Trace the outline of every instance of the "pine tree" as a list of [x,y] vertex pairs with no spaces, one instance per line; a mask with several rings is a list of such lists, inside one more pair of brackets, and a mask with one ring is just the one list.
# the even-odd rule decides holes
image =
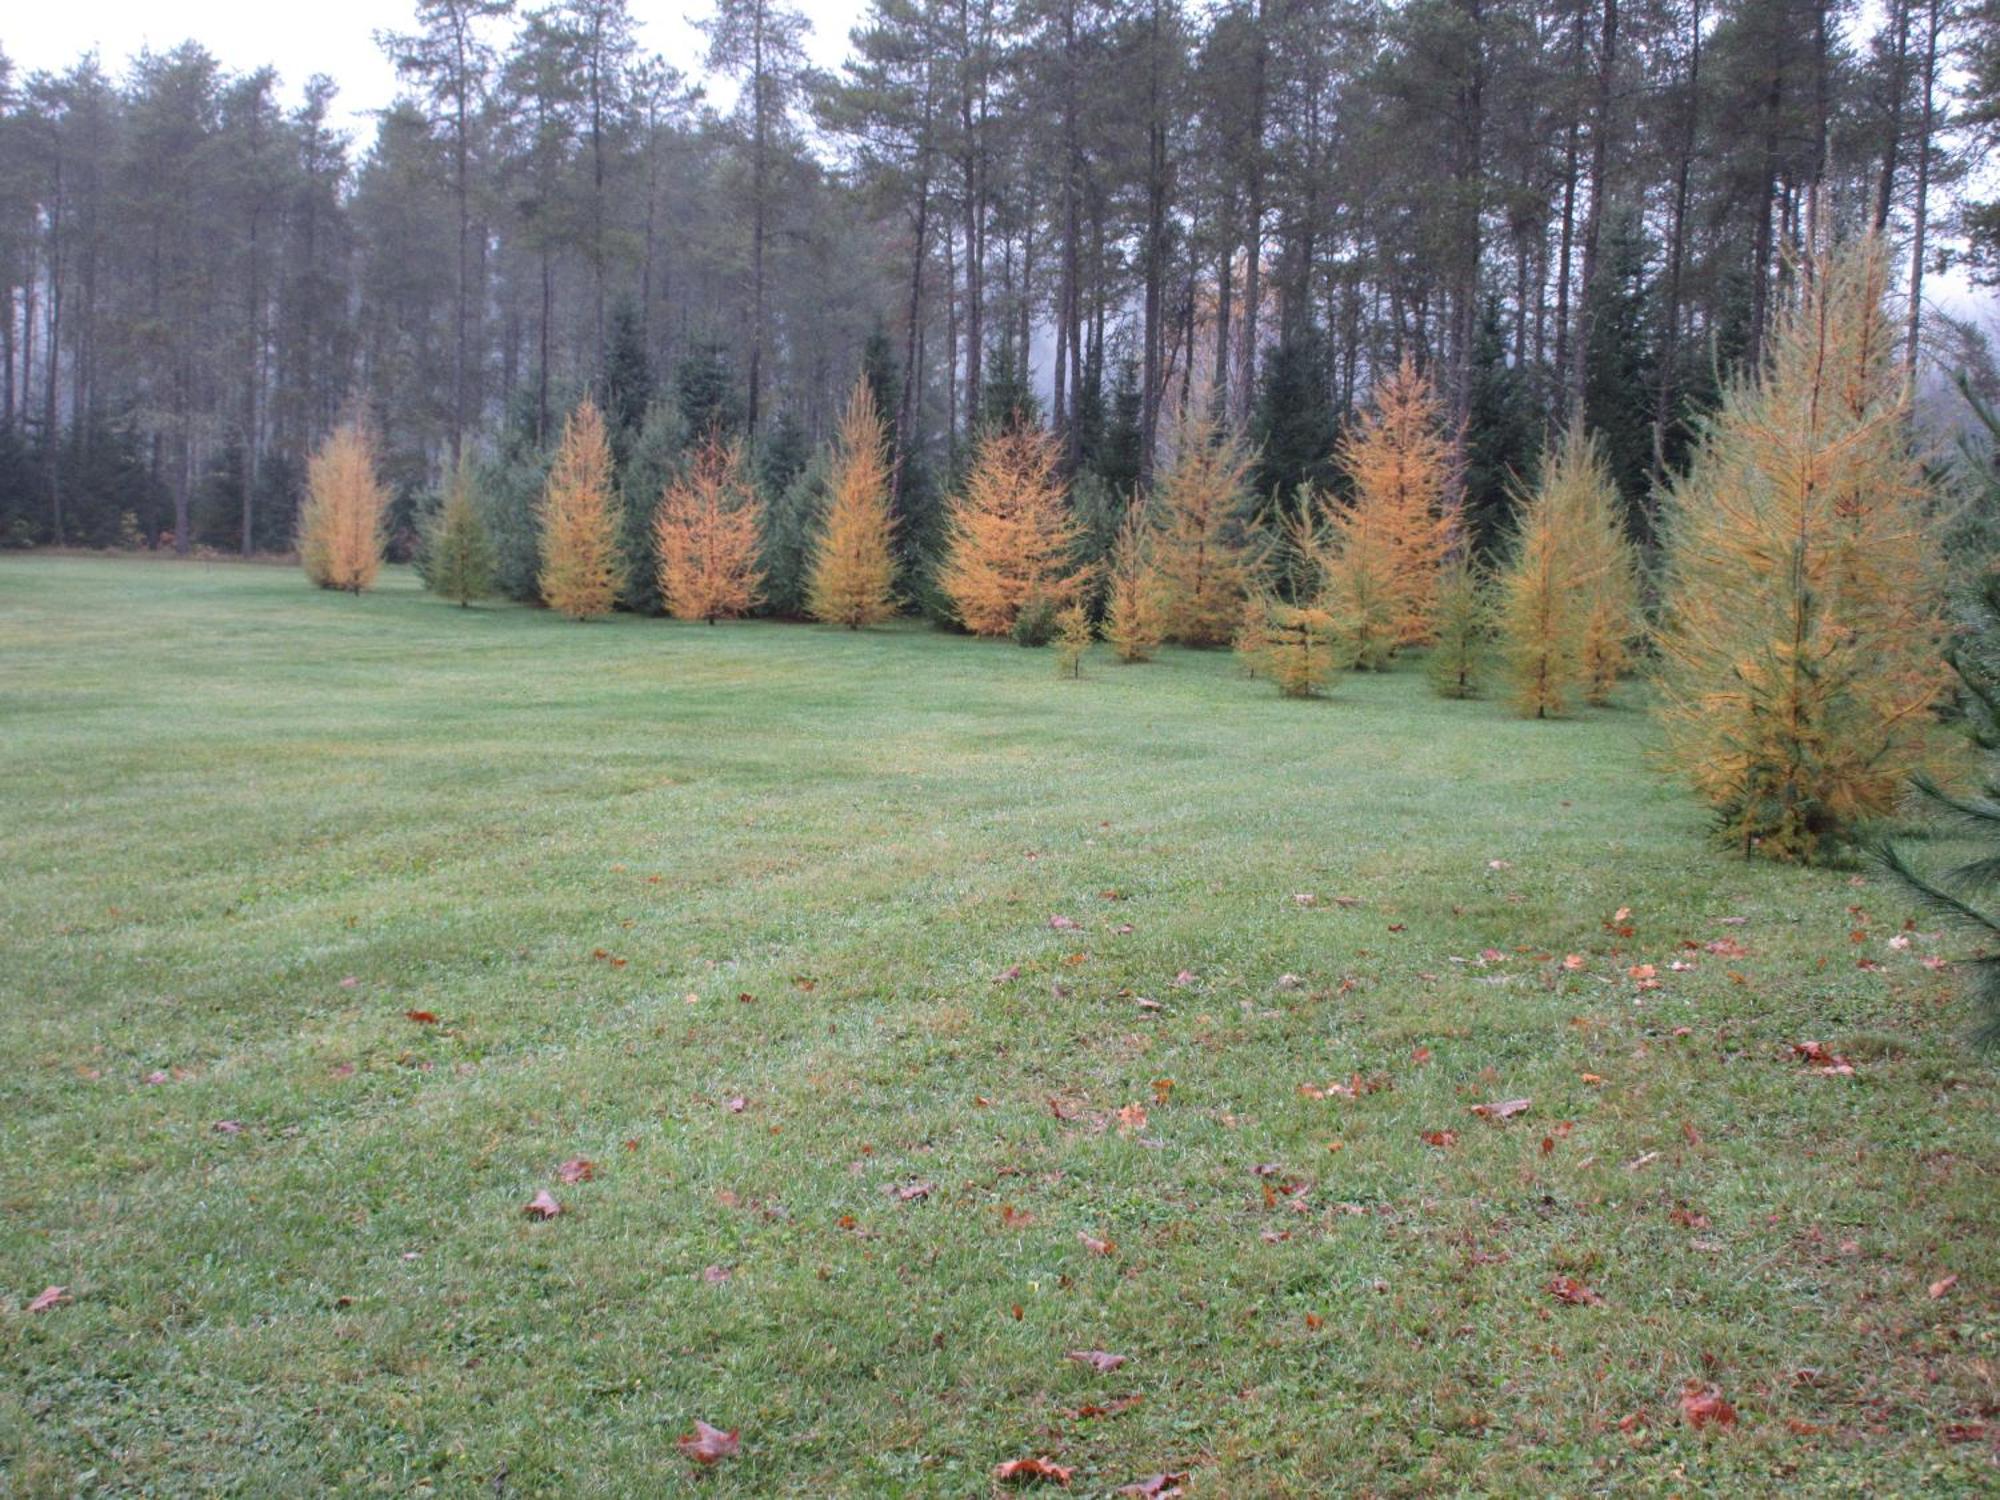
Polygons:
[[1393,568],[1394,617],[1392,647],[1422,644],[1430,638],[1440,569],[1458,531],[1461,506],[1444,409],[1431,384],[1406,354],[1396,370],[1375,385],[1371,408],[1341,442],[1337,458],[1353,489],[1352,512],[1367,515],[1389,550]]
[[1191,416],[1177,431],[1173,465],[1154,488],[1161,523],[1153,545],[1165,635],[1183,644],[1200,647],[1228,644],[1253,578],[1253,559],[1245,533],[1250,457],[1236,441],[1219,433],[1209,419]]
[[655,539],[660,591],[668,612],[677,620],[714,622],[746,613],[758,599],[762,576],[758,568],[761,503],[748,475],[743,444],[712,431],[697,448],[684,474],[667,485],[656,517]]
[[1692,468],[1671,494],[1661,704],[1669,763],[1713,809],[1725,844],[1783,860],[1813,862],[1892,809],[1909,777],[1927,763],[1930,724],[1946,678],[1935,646],[1942,630],[1930,489],[1909,445],[1906,390],[1883,300],[1888,288],[1882,248],[1871,241],[1812,264],[1797,301],[1778,318],[1760,377],[1731,387],[1701,437]]
[[1447,563],[1440,577],[1434,621],[1433,643],[1425,663],[1428,680],[1441,697],[1461,699],[1477,696],[1489,670],[1492,646],[1493,608],[1485,579],[1471,558],[1462,552]]
[[[1976,795],[1957,795],[1921,773],[1914,781],[1924,800],[1946,815],[1955,832],[1984,844],[1989,852],[1936,874],[1919,871],[1899,846],[1887,842],[1877,851],[1890,872],[1927,905],[1980,944],[1979,953],[1959,963],[1970,970],[1967,987],[1980,1015],[1974,1039],[1984,1048],[2000,1047],[2000,913],[1991,908],[1991,900],[2000,883],[2000,572],[1988,571],[1968,597],[1959,636],[1946,656],[1959,678],[1967,730],[1987,758],[1986,774]],[[1991,486],[1990,500],[2000,500],[2000,486]]]
[[1037,427],[990,431],[981,439],[962,489],[951,506],[949,548],[937,582],[965,629],[982,636],[1007,636],[1026,607],[1055,608],[1074,600],[1089,577],[1089,569],[1076,567],[1071,559],[1081,533],[1056,472],[1058,453],[1054,439]]
[[570,414],[543,492],[539,515],[540,541],[540,590],[548,606],[579,622],[610,614],[622,583],[624,569],[618,545],[619,516],[614,505],[612,459],[602,415],[594,402],[586,396]]
[[299,550],[306,576],[319,587],[358,593],[372,585],[381,567],[388,496],[377,477],[372,439],[359,421],[348,421],[333,430],[308,462],[307,496],[300,513]]
[[1104,634],[1120,661],[1130,663],[1150,660],[1164,637],[1159,580],[1152,560],[1153,528],[1146,502],[1136,496],[1129,504],[1110,551]]
[[1066,607],[1056,615],[1058,675],[1080,678],[1082,660],[1096,640],[1096,632],[1087,610],[1080,601]]
[[474,499],[474,467],[470,454],[465,454],[448,480],[444,501],[428,532],[426,583],[432,591],[463,606],[491,594],[496,563],[495,548]]
[[809,588],[809,608],[815,619],[856,629],[890,619],[896,610],[891,590],[894,581],[893,540],[889,463],[881,423],[866,380],[856,383],[836,438],[836,450],[828,483],[829,502],[816,543]]

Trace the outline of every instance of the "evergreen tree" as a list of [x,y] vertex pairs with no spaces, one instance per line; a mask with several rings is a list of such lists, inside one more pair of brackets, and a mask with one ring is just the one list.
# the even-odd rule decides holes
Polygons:
[[1945,685],[1935,645],[1941,631],[1931,489],[1909,446],[1905,385],[1884,300],[1887,290],[1884,254],[1872,240],[1815,262],[1797,301],[1779,318],[1760,378],[1733,386],[1704,432],[1692,469],[1671,495],[1660,714],[1670,763],[1712,808],[1725,843],[1782,860],[1813,861],[1892,809],[1909,776],[1926,764],[1932,711]]
[[625,572],[619,548],[619,524],[614,505],[612,460],[602,415],[588,395],[570,413],[544,488],[540,508],[540,591],[548,606],[577,621],[600,618],[612,612]]
[[[624,558],[646,559],[654,555],[654,525],[660,497],[687,460],[688,435],[677,403],[658,398],[649,406],[636,438],[632,440],[619,466],[620,516],[620,552]],[[658,615],[665,609],[658,590],[658,568],[637,565],[627,568],[619,596],[619,606],[641,615]]]
[[1623,207],[1608,222],[1594,281],[1586,294],[1585,326],[1588,330],[1585,354],[1584,423],[1598,436],[1624,512],[1644,523],[1652,463],[1652,430],[1657,373],[1648,308],[1647,245],[1639,214]]
[[743,424],[741,398],[723,346],[717,341],[707,340],[693,345],[675,368],[675,399],[685,432],[696,438],[715,432],[728,436],[740,430]]
[[1126,359],[1120,363],[1118,377],[1112,393],[1109,418],[1096,449],[1094,470],[1114,495],[1129,495],[1140,482],[1142,447],[1142,400],[1136,362]]
[[448,479],[443,504],[430,522],[426,538],[424,578],[428,589],[463,606],[491,593],[496,562],[494,546],[474,500],[474,465],[469,453],[459,461]]
[[1273,348],[1265,363],[1251,432],[1258,456],[1253,478],[1260,508],[1273,512],[1305,484],[1324,489],[1333,479],[1332,460],[1339,436],[1325,339],[1318,330],[1308,327]]
[[359,422],[349,421],[336,428],[315,452],[308,467],[308,495],[300,517],[299,553],[307,577],[320,587],[358,593],[372,585],[382,564],[387,497],[377,477],[372,439]]
[[742,441],[726,441],[712,431],[696,450],[684,474],[666,487],[655,525],[659,588],[667,609],[676,619],[710,623],[747,613],[759,598],[762,579],[759,569],[761,503],[749,475]]
[[601,382],[603,411],[614,456],[621,472],[639,438],[654,398],[653,378],[645,341],[645,332],[636,304],[628,297],[620,297],[611,308]]
[[855,386],[838,432],[828,485],[829,501],[815,547],[810,577],[809,608],[815,619],[856,629],[894,617],[893,519],[889,492],[890,476],[887,446],[870,386],[865,378]]
[[1498,303],[1489,299],[1480,322],[1471,367],[1464,449],[1464,516],[1475,556],[1489,559],[1504,548],[1510,530],[1514,491],[1522,482],[1531,482],[1545,420],[1532,373],[1508,362]]
[[809,618],[809,593],[814,556],[830,494],[831,455],[823,449],[815,453],[782,490],[766,493],[759,564],[762,580],[760,611],[780,618],[799,619]]
[[937,582],[964,627],[976,635],[1007,636],[1025,610],[1050,611],[1075,600],[1089,578],[1089,569],[1075,565],[1073,555],[1080,533],[1056,470],[1058,454],[1054,439],[1037,427],[990,431],[981,439],[961,491],[951,506],[949,548]]

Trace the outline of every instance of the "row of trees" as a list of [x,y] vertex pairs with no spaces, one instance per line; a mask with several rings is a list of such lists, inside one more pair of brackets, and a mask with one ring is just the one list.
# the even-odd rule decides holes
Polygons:
[[[1916,313],[1969,161],[2000,124],[1994,0],[1891,0],[1858,13],[1827,0],[1230,0],[871,0],[842,69],[824,76],[806,64],[803,18],[777,0],[717,0],[702,57],[647,57],[624,0],[419,0],[410,30],[381,38],[406,87],[361,143],[334,128],[335,81],[316,77],[288,104],[269,69],[231,75],[197,44],[142,55],[117,77],[92,56],[64,72],[17,77],[0,59],[0,535],[101,544],[125,535],[248,549],[286,544],[307,456],[359,391],[378,437],[396,533],[468,452],[520,461],[554,447],[562,413],[590,390],[621,464],[662,380],[745,445],[745,462],[774,478],[838,427],[852,370],[866,363],[884,422],[901,559],[939,550],[943,508],[984,425],[1032,404],[1047,418],[1062,478],[1122,498],[1169,458],[1176,426],[1205,416],[1245,443],[1260,508],[1346,479],[1330,458],[1358,402],[1407,356],[1432,375],[1464,461],[1467,527],[1483,547],[1505,530],[1510,473],[1527,473],[1549,432],[1591,427],[1641,543],[1654,541],[1652,496],[1691,453],[1694,417],[1767,350],[1777,308],[1822,217],[1894,240],[1904,357],[1926,336]],[[1973,202],[1958,227],[1989,248],[1996,216]],[[691,78],[734,79],[734,103],[719,109]]]
[[[1289,696],[1314,695],[1341,669],[1378,670],[1417,647],[1440,694],[1468,698],[1499,681],[1523,715],[1546,719],[1610,700],[1648,632],[1640,565],[1603,440],[1577,422],[1557,436],[1516,498],[1506,545],[1491,566],[1473,556],[1447,401],[1408,360],[1386,375],[1332,459],[1345,493],[1302,483],[1279,519],[1260,522],[1248,451],[1205,416],[1187,420],[1151,490],[1136,493],[1097,549],[1061,474],[1059,437],[1027,421],[988,430],[947,510],[944,550],[931,587],[949,619],[971,633],[1039,645],[1060,635],[1068,671],[1099,632],[1123,662],[1144,662],[1167,640],[1199,648],[1229,644]],[[1911,776],[1939,762],[1934,712],[1944,691],[1942,497],[1912,450],[1907,371],[1889,309],[1886,254],[1872,238],[1805,263],[1798,295],[1776,314],[1764,365],[1730,386],[1666,502],[1664,555],[1652,628],[1668,757],[1710,805],[1728,841],[1784,859],[1814,860],[1890,810]],[[576,620],[608,615],[642,554],[666,613],[709,622],[746,613],[774,579],[766,505],[741,443],[711,428],[643,502],[643,554],[623,542],[633,532],[604,418],[587,398],[572,412],[534,507],[538,597]],[[806,515],[793,588],[814,618],[858,629],[895,613],[899,578],[886,428],[865,378],[854,386],[837,437],[815,462],[824,480]],[[309,575],[327,587],[365,588],[376,564],[383,501],[362,436],[341,428],[314,459],[302,552]],[[432,586],[463,602],[486,588],[493,554],[482,512],[461,480],[433,522],[425,568]]]

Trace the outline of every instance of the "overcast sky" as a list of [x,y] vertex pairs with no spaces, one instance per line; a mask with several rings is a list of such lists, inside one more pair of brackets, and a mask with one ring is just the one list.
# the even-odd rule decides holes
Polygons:
[[[0,47],[21,72],[65,69],[86,51],[96,48],[108,72],[121,73],[128,59],[146,46],[161,52],[189,39],[200,42],[234,72],[270,63],[281,73],[287,98],[296,99],[304,80],[316,71],[330,74],[340,86],[339,109],[349,121],[387,103],[395,90],[395,73],[373,41],[376,30],[408,30],[415,10],[409,0],[350,0],[328,5],[287,6],[238,0],[185,0],[167,5],[151,0],[5,0],[6,19],[0,21]],[[688,17],[708,14],[707,0],[634,0],[641,48],[661,54],[688,75],[697,75],[704,41]],[[862,13],[864,0],[802,0],[800,7],[814,23],[810,52],[823,67],[836,65],[846,52],[848,32]]]

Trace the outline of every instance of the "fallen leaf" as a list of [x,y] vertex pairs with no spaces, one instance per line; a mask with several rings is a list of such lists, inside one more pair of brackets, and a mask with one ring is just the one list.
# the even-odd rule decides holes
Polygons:
[[244,1127],[241,1121],[229,1120],[216,1121],[212,1128],[214,1133],[225,1135],[234,1135],[242,1133]]
[[1448,1130],[1424,1132],[1422,1138],[1425,1144],[1440,1148],[1449,1148],[1456,1145],[1457,1139],[1455,1132]]
[[67,1292],[66,1286],[51,1285],[33,1299],[27,1304],[26,1311],[30,1313],[39,1313],[73,1300]]
[[1021,969],[1019,965],[1015,964],[1002,971],[996,976],[995,983],[1002,983],[1016,980],[1020,977]]
[[1128,1356],[1099,1350],[1074,1350],[1067,1353],[1065,1357],[1069,1360],[1088,1365],[1101,1373],[1108,1373],[1117,1369],[1128,1362]]
[[1517,1098],[1472,1106],[1470,1112],[1477,1116],[1496,1121],[1503,1121],[1525,1112],[1531,1107],[1531,1098]]
[[438,1023],[438,1017],[429,1010],[412,1010],[405,1011],[406,1019],[414,1023],[422,1025],[434,1025]]
[[1604,1305],[1605,1298],[1574,1277],[1558,1276],[1550,1280],[1545,1290],[1558,1301],[1571,1306],[1587,1306]]
[[723,1431],[697,1418],[694,1431],[678,1439],[676,1445],[681,1453],[699,1464],[707,1465],[738,1454],[740,1446],[737,1430]]
[[339,982],[339,987],[346,989],[351,989],[357,987],[360,982],[357,976],[345,976]]
[[1195,982],[1196,977],[1191,970],[1181,969],[1176,975],[1172,982],[1175,987],[1185,987]]
[[1844,1057],[1833,1052],[1818,1041],[1808,1041],[1793,1044],[1792,1051],[1796,1057],[1814,1066],[1815,1070],[1826,1076],[1850,1076],[1855,1072],[1852,1064]]
[[1111,1256],[1115,1251],[1115,1243],[1107,1239],[1100,1239],[1092,1236],[1085,1232],[1078,1231],[1077,1240],[1091,1253],[1102,1256]]
[[579,1157],[562,1162],[557,1169],[559,1180],[566,1184],[573,1184],[593,1180],[595,1173],[595,1163],[586,1158]]
[[1714,1387],[1698,1381],[1690,1381],[1684,1387],[1679,1404],[1683,1420],[1697,1430],[1711,1425],[1724,1428],[1735,1426],[1738,1415],[1733,1407]]
[[563,1206],[545,1189],[538,1192],[532,1200],[524,1206],[523,1211],[529,1217],[544,1221],[552,1219],[565,1211]]
[[1117,1116],[1121,1133],[1130,1133],[1145,1129],[1148,1119],[1148,1113],[1143,1105],[1135,1102],[1119,1108]]
[[1957,1273],[1951,1273],[1931,1283],[1928,1289],[1928,1294],[1931,1300],[1941,1299],[1955,1287],[1959,1279]]
[[1048,924],[1052,929],[1060,931],[1076,930],[1080,929],[1081,924],[1066,915],[1057,914],[1051,916]]
[[1432,1053],[1428,1047],[1419,1045],[1413,1050],[1411,1058],[1413,1064],[1421,1067],[1431,1061]]
[[1163,1106],[1167,1103],[1176,1082],[1170,1077],[1159,1077],[1151,1081],[1151,1088],[1155,1096],[1157,1105]]
[[1074,1472],[1073,1468],[1062,1466],[1043,1458],[1027,1458],[1008,1461],[997,1465],[994,1471],[994,1478],[1002,1483],[1023,1482],[1046,1482],[1067,1487]]
[[883,1191],[899,1202],[911,1202],[926,1199],[935,1189],[935,1185],[927,1181],[918,1181],[905,1184],[887,1184]]
[[1301,907],[1311,907],[1317,904],[1318,898],[1316,893],[1305,892],[1293,894],[1292,898],[1295,904]]
[[1562,961],[1562,967],[1569,971],[1579,971],[1585,968],[1587,962],[1583,955],[1572,953],[1566,955]]
[[1134,1497],[1138,1500],[1174,1500],[1183,1495],[1188,1476],[1187,1472],[1171,1473],[1162,1472],[1124,1486],[1116,1491],[1117,1495]]
[[702,1280],[706,1283],[712,1285],[718,1285],[726,1283],[733,1276],[733,1269],[720,1264],[711,1264],[705,1268],[702,1274]]
[[747,1108],[747,1100],[742,1096],[734,1096],[726,1101],[726,1109],[732,1113],[743,1113]]

